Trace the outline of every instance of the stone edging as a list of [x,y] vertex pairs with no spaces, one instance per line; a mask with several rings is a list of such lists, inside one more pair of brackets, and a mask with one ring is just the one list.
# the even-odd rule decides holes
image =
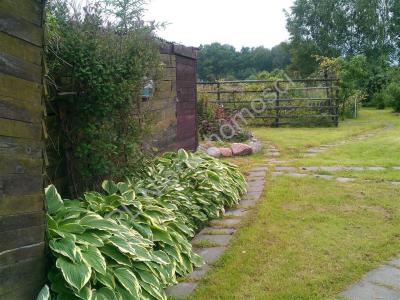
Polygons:
[[[196,253],[203,257],[205,264],[202,268],[197,268],[180,283],[167,289],[167,294],[171,297],[177,299],[185,299],[194,291],[198,284],[200,279],[206,274],[209,269],[219,258],[226,249],[237,230],[237,226],[240,224],[241,220],[259,200],[262,194],[264,188],[266,173],[269,167],[265,166],[259,166],[251,169],[247,174],[248,191],[246,197],[240,201],[236,208],[227,209],[223,218],[211,221],[208,226],[201,231],[193,238],[192,243]],[[198,247],[203,243],[206,247]]]

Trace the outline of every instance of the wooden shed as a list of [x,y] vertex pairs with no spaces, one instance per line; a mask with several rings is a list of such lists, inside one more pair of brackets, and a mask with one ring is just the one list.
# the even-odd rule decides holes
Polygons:
[[38,0],[0,0],[0,7],[0,299],[14,300],[34,299],[44,283],[45,275],[44,252],[44,234],[45,230],[44,219],[42,167],[42,71],[43,11],[44,1]]
[[176,150],[182,148],[189,150],[196,150],[198,145],[197,128],[197,123],[196,119],[197,111],[197,93],[196,89],[197,75],[197,48],[183,46],[172,43],[162,43],[160,48],[161,58],[164,65],[164,73],[161,79],[155,85],[155,93],[149,100],[148,105],[154,116],[154,123],[151,137],[147,141],[150,145],[155,146],[163,151],[168,150]]

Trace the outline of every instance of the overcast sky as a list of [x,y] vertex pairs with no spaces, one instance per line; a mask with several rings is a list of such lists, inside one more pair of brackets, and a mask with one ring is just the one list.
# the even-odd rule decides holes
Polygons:
[[285,26],[285,17],[283,9],[288,9],[292,4],[294,0],[181,0],[150,0],[147,6],[146,19],[170,23],[167,27],[159,32],[159,36],[167,40],[177,42],[189,46],[197,46],[214,42],[226,43],[235,46],[238,50],[243,46],[255,47],[258,46],[264,46],[270,48],[288,39],[288,33]]

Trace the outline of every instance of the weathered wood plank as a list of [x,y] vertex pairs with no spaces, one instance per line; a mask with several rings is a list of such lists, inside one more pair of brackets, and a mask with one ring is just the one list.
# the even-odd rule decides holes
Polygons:
[[[23,175],[6,175],[0,174],[0,199],[1,203],[3,199],[1,197],[6,196],[4,197],[11,196],[9,197],[16,196],[20,196],[37,195],[39,191],[41,192],[43,187],[42,184],[42,178],[38,176],[32,176],[21,174]],[[32,208],[32,212],[37,211]],[[31,205],[30,203],[26,205]]]
[[45,247],[45,242],[41,242],[41,243],[31,245],[7,251],[0,254],[0,266],[3,266],[17,263],[20,261],[37,257],[40,257],[44,255]]
[[42,155],[42,142],[37,140],[0,136],[0,160],[2,160],[2,157],[8,157],[21,158],[40,159]]
[[[32,293],[35,291],[39,292],[44,280],[45,274],[45,268],[44,257],[39,257],[29,260],[25,260],[15,264],[5,266],[0,268],[0,299],[16,299],[20,300],[24,298],[17,298],[15,297],[22,292],[26,291],[26,287],[29,287],[29,292]],[[35,299],[37,294],[31,294],[31,298],[25,298],[30,300]],[[30,288],[33,286],[37,287],[34,289]]]
[[42,159],[19,158],[13,157],[6,157],[0,156],[0,174],[5,175],[15,175],[20,174],[34,176],[42,176],[42,166],[43,164]]
[[42,107],[40,101],[30,101],[30,102],[22,100],[16,100],[12,98],[3,96],[0,95],[0,118],[2,118],[20,121],[34,123],[40,123],[42,118]]
[[[27,62],[32,64],[41,65],[41,56],[42,52],[41,48],[25,42],[22,40],[4,33],[0,32],[0,52],[6,53]],[[1,2],[0,3],[0,11],[1,9]]]
[[[43,211],[44,206],[43,201],[44,198],[42,192],[37,192],[37,188],[34,192],[28,193],[19,193],[13,192],[18,195],[13,195],[7,194],[0,195],[0,215],[2,216],[12,214],[24,213],[39,212]],[[42,182],[40,182],[41,191],[43,189]],[[15,182],[20,184],[21,180],[18,182],[16,179]],[[0,178],[0,188],[2,184],[1,180]],[[4,190],[0,189],[0,194]]]
[[41,124],[29,123],[25,122],[6,119],[0,118],[0,136],[17,137],[23,138],[40,140],[42,133]]
[[41,99],[41,85],[36,83],[21,79],[8,75],[0,73],[0,96],[12,98],[17,100],[21,100],[32,101],[34,105],[38,105],[35,103],[40,103]]
[[7,231],[2,232],[0,236],[0,253],[7,250],[11,250],[29,245],[40,243],[44,241],[44,232],[45,228],[43,224],[40,226],[30,227]]
[[41,26],[42,19],[42,15],[41,11],[42,9],[42,5],[39,1],[23,0],[2,0],[0,3],[0,11],[4,11],[9,13],[10,15],[18,17],[35,24]]
[[6,53],[0,51],[0,73],[2,73],[14,76],[18,78],[38,83],[40,84],[42,79],[42,71],[41,66],[26,62],[20,59]]
[[36,212],[32,213],[18,214],[14,215],[0,216],[0,232],[8,231],[28,227],[40,226],[44,225],[45,220],[44,219],[44,212]]
[[0,31],[19,38],[35,45],[41,47],[42,43],[43,36],[41,27],[27,21],[21,18],[18,18],[10,14],[6,11],[0,10]]

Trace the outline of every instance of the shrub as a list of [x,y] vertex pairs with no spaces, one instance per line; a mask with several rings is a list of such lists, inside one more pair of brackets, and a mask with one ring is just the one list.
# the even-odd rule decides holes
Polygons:
[[379,95],[386,106],[391,107],[392,107],[395,112],[400,112],[400,86],[398,83],[392,82],[384,88],[382,92]]
[[[176,276],[184,276],[193,270],[193,266],[200,266],[203,260],[194,253],[188,239],[208,220],[219,216],[224,207],[235,205],[245,191],[245,179],[234,166],[203,155],[192,154],[181,150],[177,153],[168,153],[154,161],[140,177],[116,184],[111,181],[104,181],[102,185],[105,194],[97,192],[88,192],[80,200],[62,200],[54,186],[49,186],[46,190],[48,230],[48,239],[53,265],[48,275],[51,293],[61,299],[166,299],[164,288],[177,282]],[[47,300],[48,291],[45,287],[41,294]]]
[[[92,190],[106,178],[121,180],[141,161],[141,142],[145,129],[142,125],[143,114],[137,108],[140,100],[139,96],[144,83],[144,77],[153,78],[157,76],[160,63],[158,47],[152,26],[145,26],[140,20],[143,2],[137,0],[115,1],[91,1],[81,10],[71,8],[72,0],[52,0],[48,2],[46,24],[48,33],[46,50],[46,59],[49,72],[47,76],[49,85],[48,108],[50,117],[48,124],[51,137],[48,150],[61,154],[59,160],[66,160],[68,172],[78,195],[85,190]],[[53,166],[48,169],[59,169]]]

